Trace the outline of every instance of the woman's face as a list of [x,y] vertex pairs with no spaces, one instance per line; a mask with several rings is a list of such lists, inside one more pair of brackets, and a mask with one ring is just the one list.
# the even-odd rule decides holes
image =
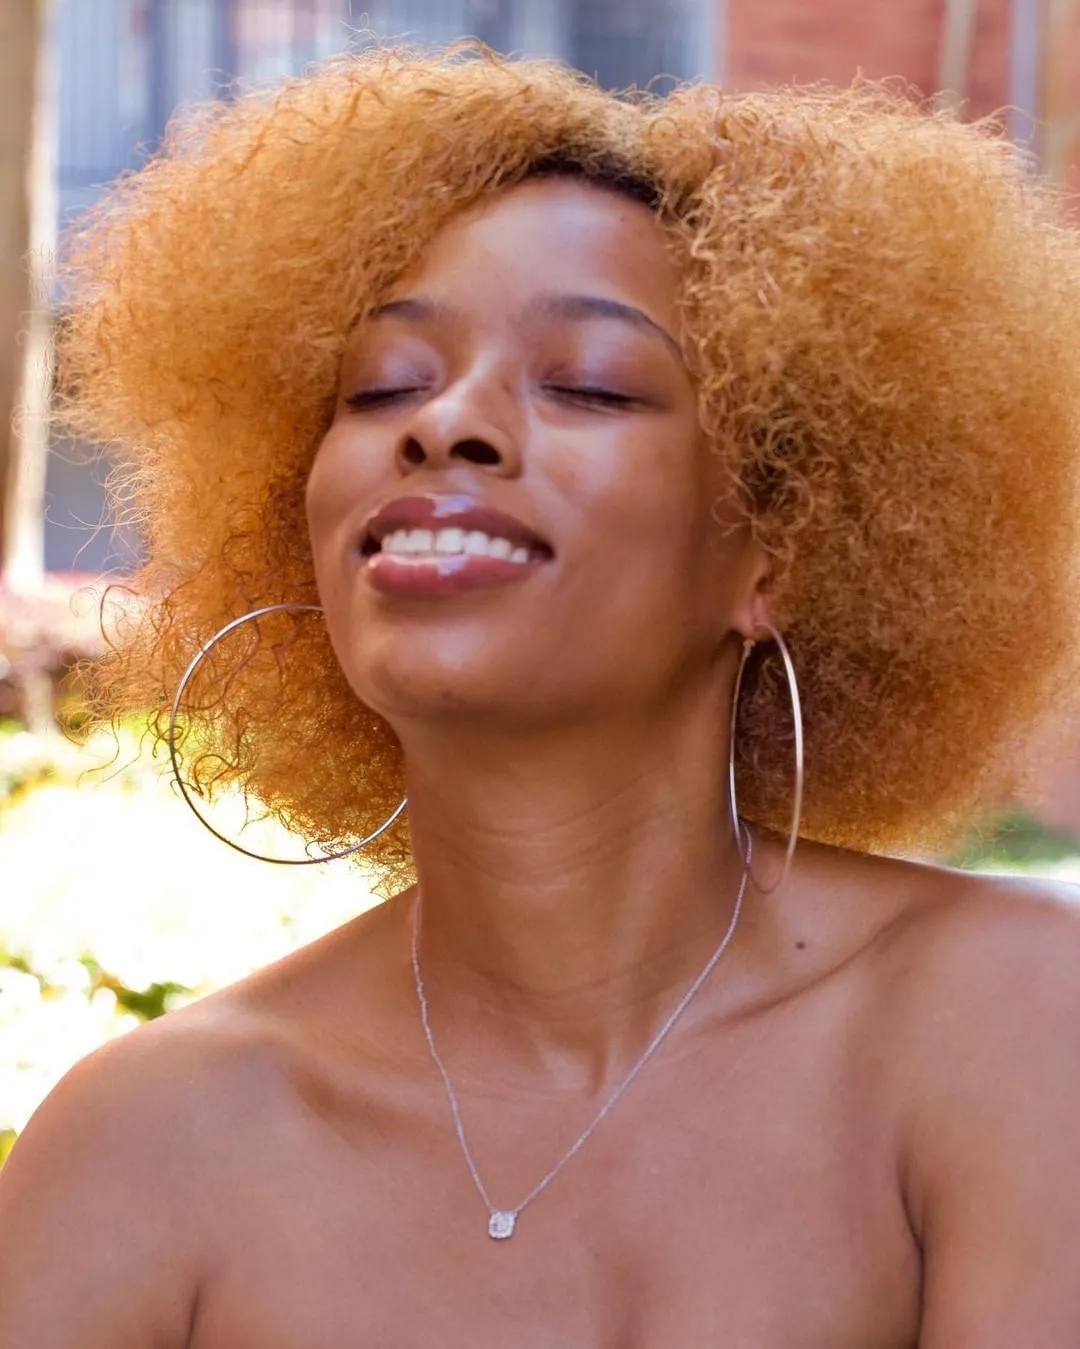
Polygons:
[[411,723],[472,712],[523,726],[617,712],[645,713],[686,691],[688,679],[715,679],[716,655],[754,584],[746,535],[717,525],[715,469],[703,447],[693,385],[681,355],[676,275],[660,226],[645,205],[573,179],[543,179],[519,185],[459,216],[436,237],[417,266],[353,335],[344,360],[336,412],[309,476],[308,515],[319,591],[337,656],[356,694],[400,730]]

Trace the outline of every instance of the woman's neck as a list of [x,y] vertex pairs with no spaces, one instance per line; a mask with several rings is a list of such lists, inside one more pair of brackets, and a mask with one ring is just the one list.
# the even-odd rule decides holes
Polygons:
[[743,865],[730,822],[726,790],[726,719],[707,709],[689,723],[644,730],[597,723],[566,733],[448,743],[441,735],[405,749],[409,770],[410,824],[422,899],[421,957],[426,981],[442,1023],[496,1037],[524,1061],[539,1061],[561,1078],[585,1076],[598,1083],[626,1068],[719,942],[730,919]]

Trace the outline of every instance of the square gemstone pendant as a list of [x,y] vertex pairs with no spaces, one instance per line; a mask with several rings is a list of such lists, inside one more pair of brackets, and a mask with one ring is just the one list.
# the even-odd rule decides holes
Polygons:
[[491,1238],[500,1240],[510,1238],[515,1231],[516,1216],[514,1212],[494,1210],[490,1213],[488,1232]]

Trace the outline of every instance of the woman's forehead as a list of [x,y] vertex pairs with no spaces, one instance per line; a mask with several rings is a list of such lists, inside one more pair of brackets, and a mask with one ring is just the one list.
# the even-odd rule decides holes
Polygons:
[[614,294],[638,306],[667,327],[677,325],[678,275],[662,225],[646,205],[614,190],[567,177],[531,179],[483,199],[447,223],[428,244],[413,267],[394,288],[391,299],[421,291],[440,299],[475,294],[476,287],[510,298],[535,291]]

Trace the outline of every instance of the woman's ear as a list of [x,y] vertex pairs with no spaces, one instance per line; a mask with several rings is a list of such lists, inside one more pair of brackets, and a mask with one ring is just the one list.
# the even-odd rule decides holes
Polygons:
[[732,628],[745,638],[760,640],[768,636],[769,629],[775,625],[773,582],[773,570],[770,556],[759,542],[751,538],[746,543],[739,588],[731,617]]

